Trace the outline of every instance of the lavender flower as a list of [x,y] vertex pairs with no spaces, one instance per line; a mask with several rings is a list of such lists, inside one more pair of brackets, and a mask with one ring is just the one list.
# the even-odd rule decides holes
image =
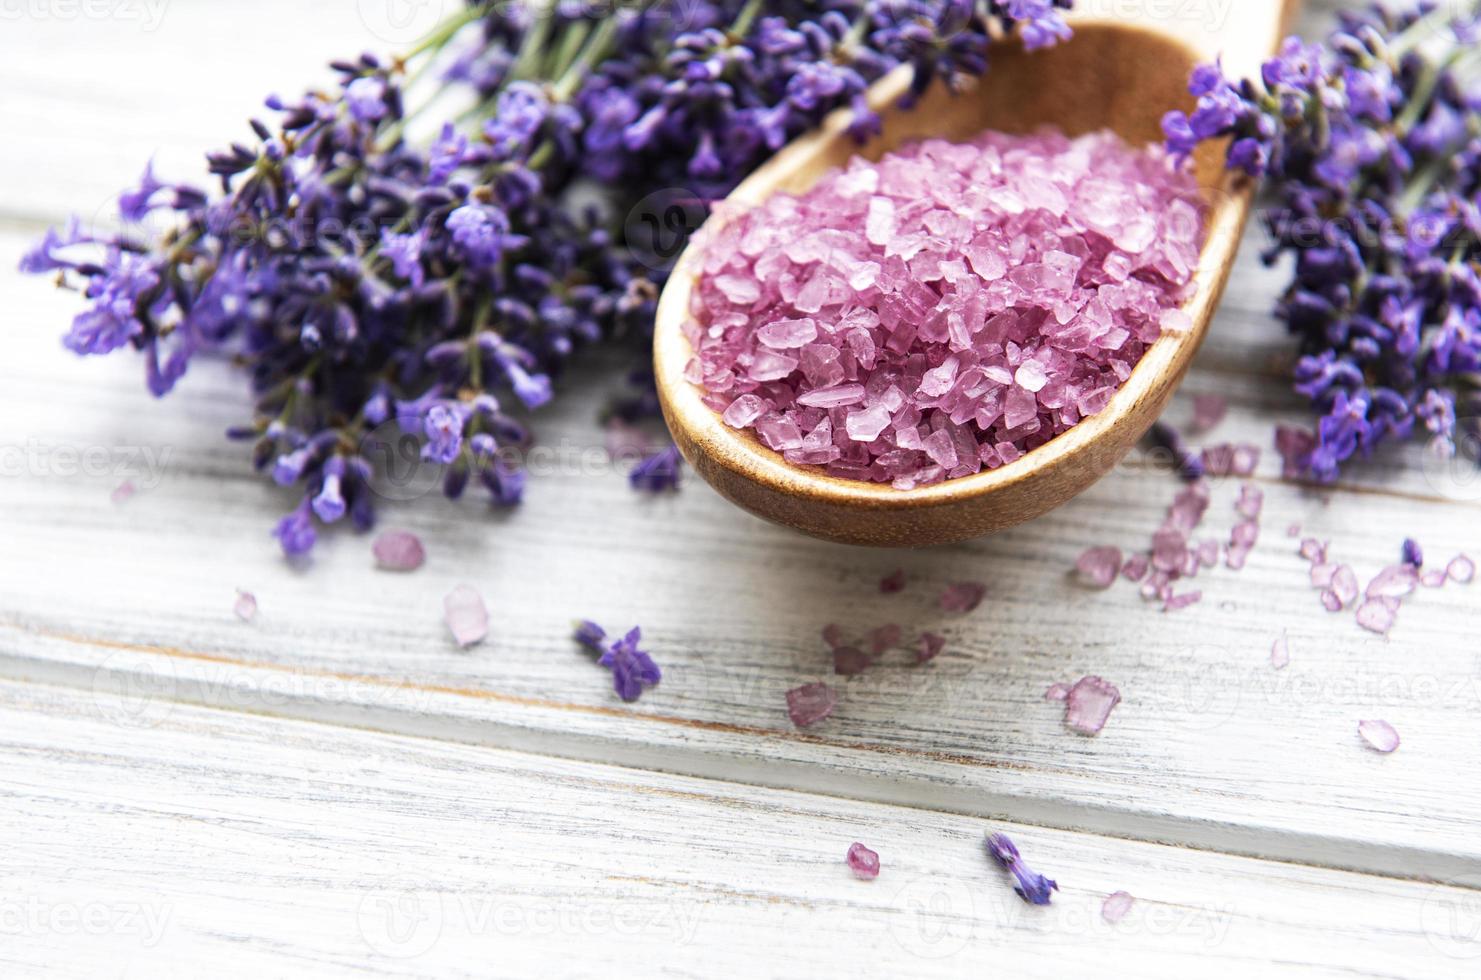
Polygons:
[[1051,892],[1059,889],[1056,882],[1032,871],[1023,861],[1015,845],[1004,833],[993,833],[988,836],[986,844],[989,855],[1002,867],[1011,873],[1015,880],[1014,891],[1026,902],[1037,905],[1048,905],[1051,901]]
[[1319,413],[1312,433],[1282,432],[1278,440],[1288,472],[1330,482],[1347,460],[1369,454],[1382,443],[1424,438],[1442,456],[1457,452],[1459,417],[1476,417],[1481,406],[1475,381],[1481,362],[1481,142],[1473,123],[1481,103],[1481,62],[1474,44],[1481,3],[1440,5],[1423,2],[1392,11],[1382,7],[1344,12],[1324,47],[1289,38],[1256,80],[1226,81],[1217,65],[1200,67],[1189,85],[1198,102],[1193,113],[1170,112],[1163,124],[1170,151],[1185,158],[1203,141],[1230,137],[1226,166],[1265,180],[1278,203],[1264,215],[1273,243],[1263,257],[1269,264],[1290,253],[1295,273],[1276,310],[1301,346],[1294,373],[1295,387]]
[[[310,552],[320,524],[373,525],[377,466],[394,458],[393,417],[453,498],[478,483],[498,507],[521,501],[526,482],[517,457],[531,441],[521,414],[550,402],[566,363],[588,344],[623,337],[644,357],[662,275],[637,266],[612,220],[658,189],[686,186],[703,200],[719,198],[772,152],[840,106],[856,108],[855,135],[878,129],[862,98],[868,85],[901,62],[914,64],[916,95],[937,78],[949,85],[985,69],[989,38],[1017,27],[1030,48],[1056,43],[1068,34],[1061,14],[1071,0],[832,0],[821,8],[769,0],[641,0],[621,7],[565,2],[544,9],[470,2],[410,53],[387,61],[370,54],[332,64],[338,84],[293,99],[269,97],[266,118],[251,120],[253,137],[206,156],[217,193],[165,181],[150,167],[118,203],[124,222],[168,212],[172,228],[149,238],[138,229],[87,234],[75,223],[50,233],[21,260],[23,272],[54,274],[88,301],[64,341],[81,355],[131,348],[143,354],[148,388],[158,396],[172,390],[198,354],[225,354],[245,368],[255,398],[250,417],[229,435],[250,444],[254,466],[303,497],[273,532],[289,556]],[[406,139],[411,117],[443,104],[414,79],[464,89],[478,109],[457,119],[431,120],[437,135],[425,146]],[[678,451],[668,450],[640,463],[632,483],[653,491],[677,486]],[[636,641],[612,655],[615,676],[643,683],[649,672]],[[579,208],[574,186],[594,180],[606,193],[604,209]],[[628,403],[631,413],[656,414],[650,392]]]
[[648,653],[638,648],[641,638],[641,628],[635,627],[622,637],[609,644],[607,635],[601,627],[587,619],[577,623],[574,638],[584,646],[600,654],[598,664],[612,670],[614,689],[625,702],[637,701],[644,689],[658,684],[661,679],[661,671]]

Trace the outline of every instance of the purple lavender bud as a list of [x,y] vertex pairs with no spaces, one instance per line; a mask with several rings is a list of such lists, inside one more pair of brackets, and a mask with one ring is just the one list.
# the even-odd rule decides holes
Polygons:
[[352,116],[361,122],[374,123],[382,118],[387,114],[385,81],[376,77],[362,77],[354,80],[345,88],[345,102]]
[[423,448],[423,459],[445,464],[453,462],[458,456],[462,446],[465,417],[461,410],[447,404],[437,404],[427,414],[423,429],[428,442]]
[[598,661],[600,665],[608,667],[612,670],[614,688],[623,701],[637,701],[645,687],[656,685],[661,679],[661,671],[648,653],[637,648],[641,638],[641,628],[635,627],[623,637],[611,645]]
[[1048,905],[1051,901],[1051,893],[1059,888],[1056,882],[1032,871],[1023,861],[1014,843],[1004,834],[994,833],[989,835],[986,844],[989,854],[999,865],[1012,874],[1016,883],[1013,890],[1026,902],[1037,905]]
[[313,498],[312,509],[322,522],[329,524],[335,523],[346,514],[346,504],[341,491],[341,484],[345,469],[344,458],[336,456],[325,464],[322,484],[319,493]]
[[272,533],[278,538],[283,551],[289,557],[299,557],[309,553],[316,542],[316,535],[308,510],[308,502],[306,499],[300,506],[280,520]]

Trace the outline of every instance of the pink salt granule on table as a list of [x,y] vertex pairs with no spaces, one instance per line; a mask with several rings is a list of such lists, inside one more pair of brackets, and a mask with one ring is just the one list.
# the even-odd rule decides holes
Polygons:
[[823,466],[831,475],[912,489],[1007,464],[1103,409],[1162,332],[1190,329],[1180,305],[1189,297],[1203,237],[1201,200],[1192,176],[1177,172],[1159,148],[1135,150],[1108,132],[1076,138],[1046,131],[1026,136],[989,132],[964,145],[929,139],[872,162],[856,158],[800,196],[781,193],[709,233],[686,333],[696,353],[685,374],[728,425],[749,431],[792,464]]

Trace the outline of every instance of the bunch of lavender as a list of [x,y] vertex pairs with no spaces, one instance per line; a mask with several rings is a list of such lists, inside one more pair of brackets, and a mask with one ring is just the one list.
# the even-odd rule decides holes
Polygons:
[[[377,484],[399,449],[439,467],[444,492],[455,498],[476,480],[499,506],[515,504],[524,491],[525,412],[549,402],[560,371],[578,346],[619,334],[646,343],[662,271],[640,266],[621,242],[617,216],[655,190],[680,185],[707,197],[723,194],[775,149],[837,107],[854,105],[861,136],[877,124],[862,101],[866,85],[900,63],[914,64],[916,88],[984,70],[989,37],[1017,27],[1029,47],[1051,44],[1068,34],[1060,13],[1072,0],[837,0],[824,5],[786,0],[633,0],[614,7],[595,0],[538,5],[471,3],[413,50],[388,62],[371,55],[333,65],[339,84],[292,101],[268,99],[275,123],[252,120],[253,139],[207,156],[220,193],[160,180],[151,169],[119,201],[124,230],[55,229],[22,260],[22,271],[50,274],[89,302],[64,340],[79,355],[133,348],[143,354],[150,391],[167,394],[198,354],[228,355],[251,376],[254,416],[229,434],[251,442],[255,467],[303,495],[274,531],[289,556],[310,552],[320,526],[348,519],[361,530],[373,524]],[[639,468],[634,485],[657,490],[677,481],[677,457],[670,449]],[[408,138],[455,90],[470,107],[445,120],[431,119],[430,141]],[[605,188],[609,209],[577,208],[571,188],[593,181]],[[638,398],[631,412],[651,411],[653,398]]]
[[1229,138],[1227,166],[1264,180],[1276,203],[1264,216],[1274,243],[1263,256],[1268,265],[1289,252],[1294,258],[1294,276],[1276,311],[1300,343],[1295,387],[1321,414],[1314,431],[1286,430],[1279,439],[1289,470],[1326,481],[1336,478],[1342,462],[1386,442],[1424,435],[1440,454],[1455,453],[1458,417],[1475,416],[1481,356],[1481,118],[1481,53],[1475,41],[1480,2],[1461,6],[1420,3],[1392,13],[1382,7],[1340,14],[1338,26],[1321,47],[1290,37],[1256,80],[1227,81],[1218,65],[1200,66],[1191,79],[1197,111],[1168,113],[1163,126],[1172,152],[1186,156],[1202,141]]

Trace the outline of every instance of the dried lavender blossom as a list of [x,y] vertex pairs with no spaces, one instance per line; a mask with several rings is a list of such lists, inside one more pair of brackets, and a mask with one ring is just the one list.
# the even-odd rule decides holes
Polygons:
[[657,685],[662,677],[661,670],[648,652],[640,649],[641,629],[635,626],[623,636],[609,643],[607,634],[600,626],[589,620],[577,621],[574,636],[576,641],[590,650],[599,654],[598,664],[611,670],[614,689],[623,700],[629,702],[638,700],[645,689]]
[[1228,138],[1227,167],[1264,180],[1278,201],[1264,216],[1274,241],[1263,257],[1271,264],[1288,252],[1295,258],[1295,273],[1275,312],[1301,344],[1294,385],[1320,415],[1314,431],[1281,428],[1276,436],[1287,474],[1331,481],[1345,462],[1385,442],[1424,437],[1439,455],[1456,454],[1462,418],[1479,416],[1476,373],[1481,365],[1481,213],[1474,204],[1481,189],[1481,146],[1475,139],[1474,117],[1481,100],[1481,77],[1473,68],[1481,5],[1411,2],[1399,7],[1340,11],[1336,28],[1323,47],[1290,37],[1257,79],[1228,82],[1217,64],[1198,67],[1189,84],[1197,110],[1167,113],[1163,126],[1171,152],[1187,156],[1201,142]]
[[1032,871],[1024,862],[1015,845],[1004,833],[993,833],[988,836],[986,844],[989,855],[1002,867],[1011,873],[1015,880],[1014,891],[1026,902],[1037,905],[1050,905],[1052,891],[1059,890],[1056,882]]
[[[274,121],[252,120],[253,136],[206,157],[218,192],[163,179],[150,168],[120,200],[121,232],[69,225],[51,231],[20,261],[23,272],[53,275],[87,302],[64,341],[77,354],[98,355],[129,347],[143,355],[147,385],[156,396],[170,392],[197,355],[225,354],[246,369],[255,401],[249,418],[228,433],[250,444],[253,466],[300,497],[272,531],[287,555],[307,555],[326,525],[372,526],[377,495],[417,495],[435,480],[450,498],[480,484],[498,508],[518,504],[525,488],[526,413],[547,404],[571,355],[589,343],[625,336],[644,353],[663,270],[616,220],[659,189],[684,187],[698,200],[717,199],[775,150],[840,106],[856,109],[852,130],[861,138],[879,127],[863,98],[866,86],[899,64],[914,64],[913,97],[938,78],[950,84],[985,70],[990,39],[1015,29],[1029,48],[1053,45],[1070,33],[1061,14],[1072,0],[990,0],[968,7],[946,0],[841,0],[821,8],[762,0],[639,0],[631,5],[564,3],[545,8],[469,2],[412,51],[391,60],[369,55],[333,63],[337,84],[294,99],[267,99]],[[443,124],[428,143],[407,139],[410,117],[445,106],[445,89],[460,89],[477,108]],[[680,467],[677,452],[667,449],[634,470],[633,485],[648,491],[673,487]],[[594,181],[610,195],[604,212],[578,207],[567,192],[579,181]]]

